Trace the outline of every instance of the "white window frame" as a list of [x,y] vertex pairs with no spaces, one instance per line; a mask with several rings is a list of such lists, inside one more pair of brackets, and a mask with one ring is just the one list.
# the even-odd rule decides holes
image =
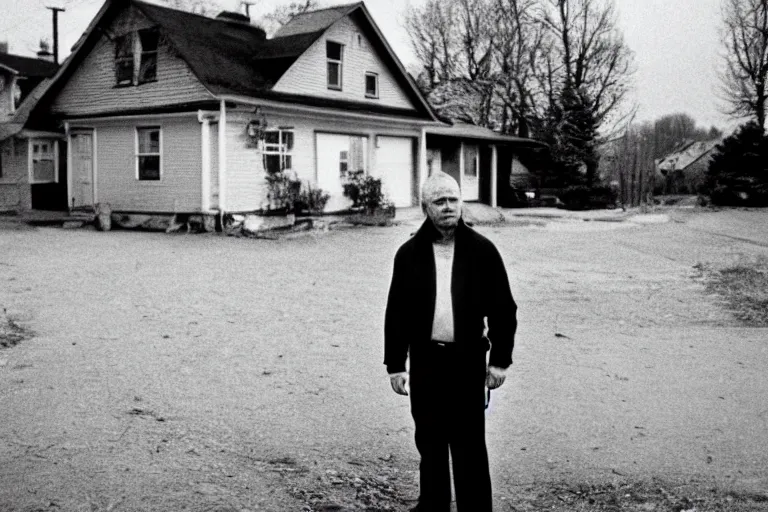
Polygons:
[[[59,179],[59,151],[58,140],[52,139],[40,139],[30,138],[28,141],[28,176],[30,184],[41,184],[58,183]],[[54,167],[54,176],[53,180],[36,180],[34,174],[34,161],[52,160]],[[51,151],[45,154],[50,157],[42,159],[42,158],[36,157],[33,151],[35,144],[40,144],[44,142],[51,145]]]
[[[265,141],[262,148],[262,154],[264,170],[267,171],[267,167],[266,160],[267,156],[279,156],[281,172],[293,170],[294,150],[293,148],[288,148],[287,142],[284,142],[284,133],[291,133],[294,148],[296,144],[296,135],[293,127],[279,127],[265,130],[265,133],[278,133],[278,143],[268,143]],[[291,165],[286,168],[286,157],[290,157]]]
[[[344,44],[335,41],[327,40],[326,43],[326,80],[328,89],[341,91],[343,88],[343,74]],[[332,59],[327,56],[327,46],[329,43],[338,45],[340,48],[340,59]],[[330,83],[330,74],[327,67],[331,64],[338,64],[338,85]]]
[[[365,90],[365,97],[371,99],[378,99],[380,94],[379,87],[379,74],[372,72],[365,72],[365,82],[364,86]],[[368,77],[374,78],[375,84],[375,93],[371,95],[368,91]]]
[[[163,136],[163,130],[161,125],[143,125],[141,126],[136,126],[134,131],[135,139],[135,158],[135,178],[138,183],[155,183],[163,181],[163,155],[164,151]],[[159,153],[140,153],[139,140],[139,134],[140,130],[157,130],[159,133]],[[158,179],[141,179],[139,164],[141,156],[155,156],[155,155],[159,156],[159,175]]]

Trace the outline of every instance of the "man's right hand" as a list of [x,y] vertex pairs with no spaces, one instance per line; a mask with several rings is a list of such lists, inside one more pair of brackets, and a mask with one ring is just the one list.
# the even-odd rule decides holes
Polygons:
[[401,372],[395,373],[389,375],[390,379],[390,383],[394,392],[398,394],[407,396],[408,392],[406,388],[408,373],[406,372]]

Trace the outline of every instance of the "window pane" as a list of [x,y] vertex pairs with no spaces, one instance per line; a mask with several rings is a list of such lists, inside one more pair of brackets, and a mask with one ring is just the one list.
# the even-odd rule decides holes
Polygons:
[[142,50],[144,52],[153,51],[157,51],[158,47],[158,34],[157,30],[153,29],[147,29],[145,30],[140,30],[139,34]]
[[264,140],[266,144],[279,144],[279,132],[277,131],[266,131]]
[[366,75],[366,94],[370,96],[378,96],[377,77],[376,75]]
[[280,160],[280,156],[272,154],[265,154],[264,157],[264,165],[266,172],[273,174],[281,171]]
[[157,129],[138,129],[139,145],[139,154],[153,153],[160,154],[160,131]]
[[138,156],[139,172],[139,180],[160,180],[160,159],[159,155],[154,155],[150,156]]
[[340,64],[332,62],[328,62],[328,85],[335,87],[340,87]]
[[294,141],[294,136],[293,132],[288,131],[284,131],[282,134],[282,142],[286,151],[290,151],[293,149]]
[[327,51],[327,58],[330,59],[340,61],[342,60],[342,44],[332,42],[328,40],[326,45]]
[[151,53],[142,53],[141,62],[138,80],[141,83],[152,81],[156,81],[157,59],[157,55],[156,51]]
[[289,155],[287,155],[283,157],[283,169],[286,170],[291,170],[292,168],[292,157]]
[[118,84],[132,83],[133,77],[133,59],[132,57],[128,59],[124,59],[116,61],[116,80]]
[[116,58],[121,58],[132,57],[133,53],[133,42],[132,35],[131,34],[124,36],[120,37],[115,40],[116,48]]
[[54,182],[55,180],[55,168],[53,160],[36,160],[33,164],[33,177],[35,181]]

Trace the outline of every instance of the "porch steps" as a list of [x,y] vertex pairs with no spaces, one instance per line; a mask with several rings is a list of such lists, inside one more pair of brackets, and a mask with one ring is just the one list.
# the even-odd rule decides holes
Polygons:
[[55,226],[67,228],[78,228],[88,224],[92,224],[95,219],[95,213],[83,212],[71,212],[32,210],[19,213],[16,217],[19,221],[32,226]]

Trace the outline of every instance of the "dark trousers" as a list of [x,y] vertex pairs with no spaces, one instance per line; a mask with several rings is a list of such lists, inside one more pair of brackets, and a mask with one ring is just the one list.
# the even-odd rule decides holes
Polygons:
[[441,344],[431,342],[411,348],[410,383],[411,409],[415,424],[415,443],[421,457],[419,506],[430,512],[449,512],[451,497],[449,455],[452,460],[457,507],[460,512],[492,512],[491,485],[485,437],[485,355],[481,352],[467,353],[466,349],[454,343]]

